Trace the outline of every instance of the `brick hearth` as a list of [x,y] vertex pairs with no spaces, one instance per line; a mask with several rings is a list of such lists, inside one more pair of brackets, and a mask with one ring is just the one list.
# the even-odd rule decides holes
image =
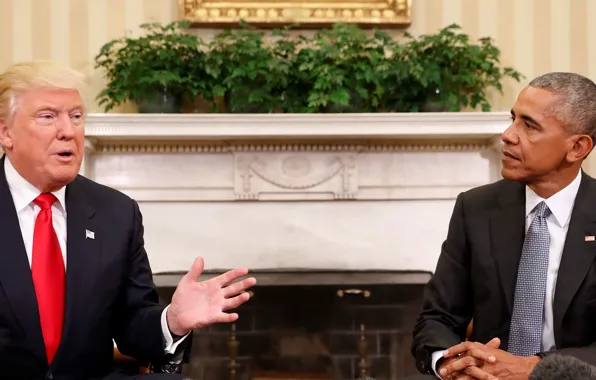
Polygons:
[[[295,285],[296,281],[289,281],[292,285],[280,285],[268,284],[255,287],[252,300],[238,309],[240,318],[233,326],[228,324],[215,325],[195,333],[190,363],[186,364],[184,373],[198,380],[230,379],[229,364],[234,351],[230,349],[232,327],[238,345],[236,358],[237,368],[236,380],[308,378],[346,380],[361,377],[361,356],[358,345],[364,335],[367,348],[364,357],[369,367],[366,371],[367,376],[377,379],[395,380],[407,375],[417,373],[410,352],[411,330],[419,308],[424,284],[395,283],[323,285]],[[173,287],[159,289],[164,302],[170,299]],[[382,278],[392,277],[386,274]]]

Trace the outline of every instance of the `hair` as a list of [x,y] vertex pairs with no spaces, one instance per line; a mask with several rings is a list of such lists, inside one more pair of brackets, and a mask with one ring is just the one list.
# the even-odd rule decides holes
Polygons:
[[596,84],[588,78],[578,74],[566,72],[552,72],[537,77],[530,81],[529,86],[546,90],[555,95],[557,99],[551,111],[553,116],[562,123],[568,132],[575,134],[585,134],[591,137],[593,142],[596,142]]
[[588,363],[569,355],[551,354],[540,360],[534,368],[529,376],[528,380],[596,380],[596,368],[592,366]]
[[0,119],[6,120],[12,118],[18,107],[18,95],[23,92],[34,89],[61,89],[78,90],[84,103],[85,103],[84,94],[86,94],[87,84],[86,77],[81,73],[72,69],[58,65],[50,61],[40,60],[35,61],[23,62],[13,65],[4,72],[0,74]]

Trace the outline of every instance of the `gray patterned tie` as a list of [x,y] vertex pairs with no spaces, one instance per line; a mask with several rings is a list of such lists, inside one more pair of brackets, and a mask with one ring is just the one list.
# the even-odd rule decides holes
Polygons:
[[549,254],[549,247],[550,239],[546,219],[551,213],[546,203],[542,202],[535,207],[535,216],[526,234],[518,270],[513,310],[510,328],[508,351],[516,356],[532,356],[541,351],[542,328]]

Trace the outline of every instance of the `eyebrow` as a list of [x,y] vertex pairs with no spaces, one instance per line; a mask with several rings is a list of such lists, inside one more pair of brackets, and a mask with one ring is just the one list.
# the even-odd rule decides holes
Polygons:
[[[62,109],[52,106],[41,106],[35,110],[35,113],[43,111],[61,112],[63,110]],[[71,107],[67,110],[69,113],[77,110],[83,112],[84,108],[83,104],[79,104],[72,107]]]
[[[537,126],[541,127],[541,124],[533,118],[531,116],[523,114],[518,115],[516,116],[528,122]],[[511,115],[514,117],[516,117],[515,111],[511,110]]]

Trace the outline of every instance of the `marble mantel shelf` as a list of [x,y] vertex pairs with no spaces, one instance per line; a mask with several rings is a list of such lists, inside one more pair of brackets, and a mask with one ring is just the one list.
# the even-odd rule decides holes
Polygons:
[[143,213],[146,246],[153,270],[168,283],[176,284],[178,273],[186,272],[197,255],[204,256],[207,270],[223,270],[244,265],[265,276],[265,270],[290,271],[294,268],[315,271],[388,271],[426,273],[433,271],[449,222],[455,199],[462,191],[500,179],[499,136],[510,124],[507,112],[470,113],[346,114],[89,114],[86,123],[86,151],[82,174],[98,182],[122,191],[138,201]]
[[86,121],[86,134],[89,139],[106,140],[152,139],[167,140],[223,140],[262,139],[357,139],[361,138],[372,139],[489,139],[502,133],[509,123],[509,113],[503,112],[489,113],[463,112],[461,113],[379,113],[357,114],[89,114]]

